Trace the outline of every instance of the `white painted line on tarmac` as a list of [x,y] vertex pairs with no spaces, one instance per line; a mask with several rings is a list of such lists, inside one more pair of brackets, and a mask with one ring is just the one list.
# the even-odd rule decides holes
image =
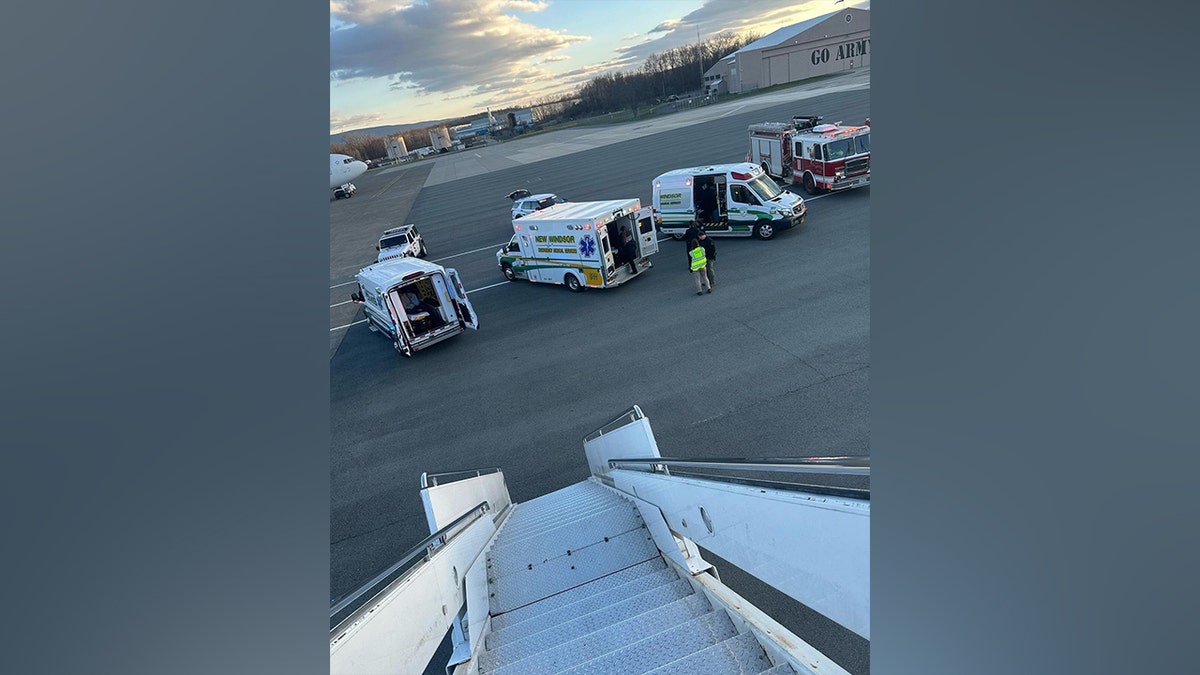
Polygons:
[[717,116],[717,118],[721,118],[737,112],[746,107],[746,105],[741,105],[726,112],[722,114]]
[[346,301],[330,305],[330,309],[331,308],[346,304],[349,304],[356,301],[351,300],[347,300],[349,301]]
[[350,327],[359,324],[364,323],[368,321],[366,318],[362,320],[358,321],[348,324],[330,329],[330,332],[332,332]]
[[371,199],[377,198],[383,194],[393,186],[399,180],[405,176],[399,175],[390,182],[382,189],[373,195],[372,194]]
[[346,282],[337,284],[330,286],[331,290],[338,287],[358,283],[354,280],[353,280]]
[[431,262],[438,262],[482,251],[490,250],[494,251],[508,243],[507,241],[501,243],[456,254],[436,259]]
[[468,295],[469,294],[488,289],[508,284],[512,282],[506,281],[498,283],[472,290],[466,291]]

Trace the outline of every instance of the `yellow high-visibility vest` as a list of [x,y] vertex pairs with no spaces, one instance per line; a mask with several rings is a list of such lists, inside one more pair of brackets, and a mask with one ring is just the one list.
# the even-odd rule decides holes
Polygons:
[[690,251],[691,259],[691,271],[696,271],[706,267],[707,261],[705,251],[702,247],[698,247]]

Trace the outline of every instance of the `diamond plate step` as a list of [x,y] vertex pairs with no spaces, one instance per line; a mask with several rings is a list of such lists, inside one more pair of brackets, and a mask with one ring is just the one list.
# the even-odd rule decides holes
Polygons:
[[[489,646],[498,645],[517,640],[608,608],[653,591],[670,594],[675,585],[680,579],[677,573],[670,569],[663,569],[653,574],[640,577],[626,584],[588,596],[570,604],[549,608],[543,613],[531,617],[527,620],[507,626],[499,630],[492,630],[489,638]],[[676,597],[684,597],[688,592]],[[535,603],[535,607],[543,603]]]
[[511,632],[505,635],[494,634],[487,639],[487,646],[498,658],[508,661],[514,661],[605,628],[627,619],[635,617],[684,598],[695,593],[687,580],[679,579],[674,583],[654,588],[620,602],[575,618],[565,617],[566,621],[545,626],[543,630],[514,638]]
[[[677,574],[667,568],[660,556],[544,599],[536,603],[492,617],[492,633],[510,628],[558,609],[579,602],[591,601],[590,611],[628,596],[629,591],[635,594],[656,585],[670,582],[678,578]],[[618,590],[626,586],[625,594]],[[604,603],[598,602],[607,599]]]
[[[592,675],[598,673],[644,673],[712,646],[736,635],[736,631],[727,615],[721,610],[707,613],[688,622],[666,630],[562,672],[571,675]],[[707,671],[697,671],[698,675]]]
[[688,656],[651,671],[651,675],[696,675],[700,673],[707,675],[747,675],[765,672],[774,666],[752,633],[741,634]]
[[524,566],[512,565],[498,568],[489,564],[489,612],[493,616],[516,609],[639,563],[658,557],[659,553],[647,529],[639,528],[580,548],[569,556],[565,554],[542,563],[529,563]]
[[521,510],[526,518],[536,518],[549,513],[555,512],[573,503],[596,499],[612,498],[616,495],[601,486],[591,481],[584,481],[521,503]]
[[[484,652],[480,657],[481,672],[499,675],[536,675],[542,673],[557,673],[627,647],[648,635],[652,635],[672,626],[679,627],[690,625],[693,620],[714,614],[706,598],[701,595],[693,594],[664,606],[520,659],[511,661],[498,658],[493,652]],[[732,627],[727,617],[722,616],[732,632]],[[634,672],[626,669],[606,672]],[[691,649],[679,654],[676,658],[696,649]],[[587,672],[605,672],[594,669]],[[705,646],[720,641],[714,640]]]
[[514,540],[503,533],[497,536],[496,543],[488,553],[488,561],[493,570],[501,572],[513,566],[525,567],[529,564],[537,565],[556,557],[567,555],[583,548],[643,527],[643,522],[634,505],[628,504],[616,505],[569,522],[564,522],[525,537]]
[[762,675],[798,675],[796,671],[789,665],[785,663],[786,664],[780,664],[762,673]]
[[[560,492],[576,488],[577,484],[531,501],[518,503],[503,531],[519,537],[567,518],[574,518],[578,515],[591,512],[597,508],[611,504],[630,502],[597,485],[589,485],[586,491],[573,491],[565,496],[559,496]],[[545,497],[555,497],[549,500]]]

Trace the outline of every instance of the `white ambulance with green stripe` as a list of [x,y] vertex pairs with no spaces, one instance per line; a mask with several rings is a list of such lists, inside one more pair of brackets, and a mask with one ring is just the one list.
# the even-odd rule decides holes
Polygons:
[[[498,267],[507,279],[559,284],[577,292],[587,288],[609,288],[625,283],[652,266],[647,257],[658,251],[658,243],[650,208],[642,208],[639,198],[618,200],[559,203],[511,221],[514,231],[511,241],[496,253]],[[634,244],[631,249],[635,271],[630,270],[628,257],[623,253],[621,230],[628,230]]]
[[[755,236],[763,240],[770,239],[780,230],[794,227],[804,222],[807,207],[799,195],[783,190],[757,165],[750,163],[734,163],[676,169],[658,176],[652,183],[653,214],[659,231],[680,240],[689,227],[697,223],[711,236]],[[715,195],[716,207],[710,214],[703,213],[702,190],[708,189]]]

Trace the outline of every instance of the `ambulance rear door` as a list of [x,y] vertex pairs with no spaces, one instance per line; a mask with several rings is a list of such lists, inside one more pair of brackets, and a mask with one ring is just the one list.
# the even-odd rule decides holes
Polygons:
[[478,318],[468,298],[459,276],[455,269],[449,268],[445,270],[450,280],[451,290],[455,302],[458,306],[459,310],[459,314],[465,326],[473,330],[477,330],[478,326]]
[[391,289],[387,294],[385,303],[389,314],[396,329],[394,346],[402,355],[411,357],[413,352],[412,338],[415,334],[399,295],[399,286]]
[[658,252],[658,234],[654,226],[652,208],[644,207],[631,214],[637,225],[637,236],[639,244],[639,256],[645,257]]

